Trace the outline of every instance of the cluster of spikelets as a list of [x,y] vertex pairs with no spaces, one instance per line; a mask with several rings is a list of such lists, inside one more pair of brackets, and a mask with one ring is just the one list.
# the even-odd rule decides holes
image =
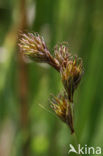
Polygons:
[[52,56],[45,43],[44,39],[37,33],[21,33],[19,41],[20,52],[21,50],[25,56],[30,58],[34,61],[43,63],[41,62],[47,63],[57,70],[59,72],[60,72],[61,77],[65,90],[63,95],[59,94],[57,97],[53,96],[51,100],[51,106],[54,111],[59,118],[63,121],[70,127],[71,133],[74,133],[73,118],[73,96],[74,92],[78,85],[80,81],[83,74],[83,69],[82,60],[76,56],[73,56],[69,51],[68,43],[63,43],[56,46],[54,50],[54,56]]

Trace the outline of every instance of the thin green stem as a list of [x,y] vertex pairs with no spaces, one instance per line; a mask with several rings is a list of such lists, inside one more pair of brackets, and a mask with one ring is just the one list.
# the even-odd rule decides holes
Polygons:
[[[72,135],[74,141],[75,147],[76,145],[76,148],[79,143],[76,133],[74,132]],[[78,154],[81,156],[82,156],[82,154]]]

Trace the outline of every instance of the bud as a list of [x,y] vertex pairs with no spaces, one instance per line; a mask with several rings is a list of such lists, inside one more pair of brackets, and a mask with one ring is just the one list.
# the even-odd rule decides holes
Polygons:
[[53,96],[53,98],[51,100],[52,105],[51,106],[54,111],[58,117],[70,127],[71,133],[73,133],[74,132],[73,123],[72,111],[70,103],[68,100],[68,97],[64,91],[64,95],[59,94],[58,97]]

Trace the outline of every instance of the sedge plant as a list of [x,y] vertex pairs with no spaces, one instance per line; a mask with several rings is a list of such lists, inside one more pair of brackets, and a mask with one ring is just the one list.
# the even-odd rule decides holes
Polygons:
[[73,116],[74,112],[74,109],[73,104],[74,106],[73,99],[74,91],[75,91],[79,84],[83,74],[83,66],[82,59],[75,55],[72,55],[69,51],[69,47],[67,42],[62,43],[55,46],[54,51],[54,55],[52,55],[47,47],[43,37],[42,37],[37,33],[21,33],[20,36],[18,45],[23,54],[24,55],[34,61],[41,63],[46,63],[53,67],[56,71],[60,73],[61,79],[64,87],[64,91],[62,95],[61,93],[56,97],[57,96],[52,96],[51,101],[51,107],[58,117],[65,123],[69,126],[71,133],[71,134],[75,134],[74,125],[74,120]]

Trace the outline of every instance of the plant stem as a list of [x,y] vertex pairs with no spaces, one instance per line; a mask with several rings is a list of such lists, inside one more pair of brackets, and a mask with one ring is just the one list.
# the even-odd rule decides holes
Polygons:
[[[74,142],[74,143],[77,148],[78,143],[79,145],[76,133],[74,132],[72,135]],[[80,154],[78,155],[82,156],[82,154]]]
[[[29,149],[30,139],[29,128],[28,130],[29,126],[29,122],[28,105],[28,87],[27,70],[27,66],[23,59],[22,52],[21,55],[18,55],[19,69],[19,93],[21,112],[20,116],[21,128],[25,137],[26,134],[26,139],[22,146],[22,150],[23,156],[29,156],[30,152]],[[20,12],[19,10],[20,16],[21,18],[20,19],[19,28],[22,32],[26,27],[27,29],[27,23],[26,6],[26,0],[20,0]]]

